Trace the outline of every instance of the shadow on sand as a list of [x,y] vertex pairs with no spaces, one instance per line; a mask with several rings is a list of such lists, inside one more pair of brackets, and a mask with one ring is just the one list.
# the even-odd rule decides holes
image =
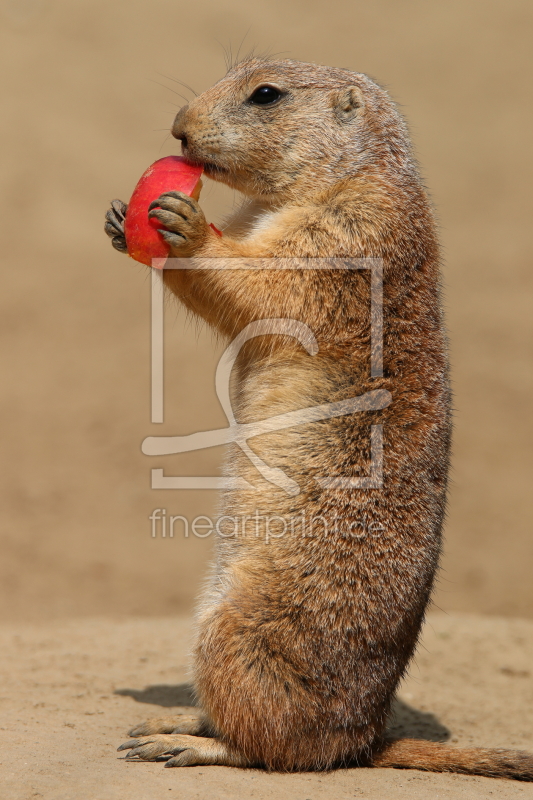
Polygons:
[[124,696],[131,697],[138,702],[161,706],[167,708],[181,706],[195,706],[196,702],[191,684],[183,683],[184,684],[172,685],[161,684],[149,686],[142,690],[130,689],[119,689],[115,690],[114,694]]

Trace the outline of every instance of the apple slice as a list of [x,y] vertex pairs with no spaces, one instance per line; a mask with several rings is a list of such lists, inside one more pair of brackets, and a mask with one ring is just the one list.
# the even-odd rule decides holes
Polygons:
[[[191,164],[181,156],[169,156],[158,160],[145,171],[135,188],[127,209],[124,226],[128,254],[137,261],[152,267],[152,259],[165,259],[169,253],[169,246],[158,231],[165,227],[156,219],[148,217],[148,206],[162,194],[168,191],[180,191],[197,200],[202,187],[201,177],[203,170],[203,166]],[[212,225],[213,230],[218,234],[223,235]]]

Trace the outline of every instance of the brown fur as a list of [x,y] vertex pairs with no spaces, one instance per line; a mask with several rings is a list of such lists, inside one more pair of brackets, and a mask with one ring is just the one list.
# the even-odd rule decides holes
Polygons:
[[[533,779],[533,757],[501,751],[460,750],[425,742],[383,743],[384,726],[393,695],[413,653],[432,587],[440,550],[450,443],[450,402],[446,348],[439,288],[439,255],[432,212],[413,159],[406,127],[386,92],[364,75],[312,64],[254,59],[243,62],[178,114],[173,130],[189,159],[205,164],[206,174],[243,192],[250,200],[218,238],[207,226],[201,210],[168,198],[154,214],[167,226],[173,255],[211,257],[378,257],[384,260],[384,377],[370,378],[369,271],[248,271],[226,270],[166,271],[166,284],[191,311],[231,338],[254,319],[289,318],[306,322],[317,338],[320,352],[312,358],[290,338],[270,337],[248,343],[239,367],[235,399],[237,420],[244,422],[358,395],[379,387],[392,392],[389,408],[302,425],[253,439],[252,447],[268,464],[280,467],[302,487],[296,498],[261,479],[245,456],[232,453],[226,470],[260,486],[261,492],[227,492],[223,498],[223,515],[318,516],[330,522],[329,533],[292,531],[270,542],[250,529],[217,542],[217,561],[199,609],[194,682],[212,733],[243,762],[280,770],[324,769],[348,763],[466,772]],[[316,476],[364,475],[368,465],[370,424],[384,425],[384,479],[383,488],[321,491]],[[245,103],[256,86],[271,84],[287,93],[277,105],[262,108]],[[344,533],[348,523],[381,524],[381,530],[357,539]]]

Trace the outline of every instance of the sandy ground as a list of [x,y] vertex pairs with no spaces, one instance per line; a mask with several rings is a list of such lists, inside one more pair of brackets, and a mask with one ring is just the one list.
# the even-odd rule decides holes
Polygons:
[[[1,760],[0,797],[12,800],[126,800],[185,797],[189,800],[221,800],[239,798],[313,800],[343,800],[348,798],[460,800],[495,798],[533,798],[533,785],[477,777],[392,770],[347,769],[325,774],[268,775],[262,771],[212,767],[164,769],[162,763],[129,763],[114,749],[125,739],[128,728],[137,722],[191,702],[186,679],[191,626],[187,618],[165,618],[117,620],[88,618],[40,625],[4,625],[0,628],[1,674]],[[408,678],[402,686],[391,725],[396,733],[465,745],[502,746],[533,750],[533,622],[457,614],[431,614]]]

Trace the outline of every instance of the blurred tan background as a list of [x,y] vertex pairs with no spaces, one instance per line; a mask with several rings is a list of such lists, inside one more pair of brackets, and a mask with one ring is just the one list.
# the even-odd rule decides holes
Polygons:
[[[211,542],[193,538],[151,539],[148,517],[157,506],[190,518],[215,511],[215,493],[150,490],[150,467],[164,467],[166,474],[216,474],[222,454],[217,450],[154,461],[140,454],[140,441],[149,434],[180,433],[226,424],[214,393],[213,377],[220,346],[173,303],[167,309],[166,423],[160,427],[149,423],[149,271],[112,250],[103,232],[103,214],[113,196],[127,200],[139,175],[155,159],[180,150],[165,132],[187,93],[173,78],[202,91],[225,73],[224,49],[257,50],[364,71],[388,87],[408,119],[423,172],[441,219],[456,412],[454,460],[443,566],[435,602],[440,608],[533,617],[533,559],[531,465],[532,326],[531,205],[533,98],[531,60],[533,5],[525,0],[374,0],[290,0],[196,2],[121,0],[0,0],[1,117],[0,142],[2,290],[1,297],[2,374],[0,615],[6,619],[42,619],[54,616],[108,614],[170,614],[190,608],[207,564]],[[217,224],[236,201],[231,191],[211,183],[201,197],[208,217]]]

